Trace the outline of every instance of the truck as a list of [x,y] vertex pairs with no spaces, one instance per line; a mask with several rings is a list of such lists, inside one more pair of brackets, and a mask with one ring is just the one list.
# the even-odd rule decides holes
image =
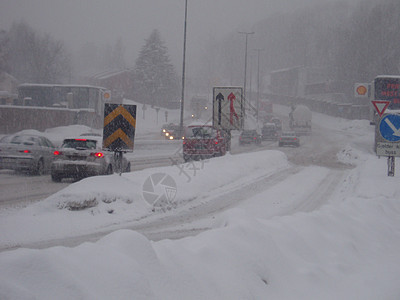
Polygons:
[[292,106],[292,110],[289,114],[289,125],[292,131],[293,131],[298,135],[310,135],[311,133],[311,129],[312,113],[310,109],[306,106],[304,105],[298,105],[296,106]]

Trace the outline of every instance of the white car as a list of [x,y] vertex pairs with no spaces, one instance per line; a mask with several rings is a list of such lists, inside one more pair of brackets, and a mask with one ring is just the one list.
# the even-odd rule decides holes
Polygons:
[[17,134],[5,137],[1,140],[0,147],[0,169],[10,169],[18,171],[25,171],[31,173],[29,174],[41,175],[48,171],[53,158],[54,145],[46,137],[39,134]]
[[[119,171],[118,162],[113,152],[102,149],[102,137],[94,136],[89,136],[87,137],[81,136],[77,138],[70,138],[64,139],[62,146],[59,150],[54,151],[54,160],[51,165],[51,177],[54,182],[59,182],[64,178],[72,178],[79,179],[91,176],[112,174],[115,171]],[[124,172],[130,172],[131,168],[130,163],[125,157],[122,157],[122,166],[121,170]]]

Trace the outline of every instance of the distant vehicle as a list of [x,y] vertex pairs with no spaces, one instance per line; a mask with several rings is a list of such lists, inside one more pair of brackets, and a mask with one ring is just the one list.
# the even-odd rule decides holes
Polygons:
[[180,125],[177,125],[173,123],[169,123],[171,124],[164,124],[161,130],[161,135],[167,139],[170,140],[180,139],[182,138],[180,134]]
[[282,122],[279,118],[273,117],[270,119],[271,124],[272,123],[274,123],[277,131],[281,131],[282,129]]
[[302,105],[298,105],[294,107],[292,107],[292,110],[289,114],[289,118],[290,118],[289,122],[290,128],[291,130],[296,132],[297,135],[310,135],[311,133],[311,127],[312,113],[310,109],[306,106]]
[[[54,160],[51,165],[51,177],[54,182],[59,182],[64,178],[72,178],[79,179],[91,176],[111,174],[118,169],[116,160],[113,152],[102,150],[102,138],[94,136],[86,137],[64,139],[62,146],[59,150],[54,151]],[[122,168],[123,172],[130,172],[131,168],[130,163],[125,157],[122,157]]]
[[222,130],[216,129],[210,125],[193,125],[187,127],[185,131],[185,137],[183,141],[183,154],[185,162],[191,160],[196,160],[214,157],[218,156],[222,156],[226,154],[227,148],[228,143],[226,134]]
[[262,134],[262,140],[272,140],[276,141],[278,137],[277,129],[275,124],[273,123],[264,123],[264,124],[261,130]]
[[0,146],[0,169],[10,169],[18,171],[25,171],[37,175],[42,175],[50,169],[50,165],[53,159],[54,146],[51,141],[44,136],[39,134],[14,134],[16,135],[4,137]]
[[289,131],[287,132],[282,132],[279,138],[279,142],[278,143],[279,147],[286,146],[292,146],[299,147],[300,145],[300,141],[295,132],[293,131]]
[[271,101],[266,99],[260,99],[259,106],[258,114],[259,118],[265,122],[269,122],[273,115],[273,105]]
[[262,137],[261,136],[257,131],[258,130],[243,130],[240,135],[239,138],[239,145],[250,144],[254,144],[258,145],[261,144]]

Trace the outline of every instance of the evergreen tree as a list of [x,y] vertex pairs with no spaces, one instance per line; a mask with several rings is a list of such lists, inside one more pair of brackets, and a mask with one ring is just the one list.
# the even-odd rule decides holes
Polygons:
[[179,81],[173,66],[170,61],[167,48],[162,41],[158,30],[154,30],[142,48],[136,61],[134,71],[134,89],[133,94],[136,101],[153,106],[167,107],[168,103],[176,101],[178,99],[179,91]]

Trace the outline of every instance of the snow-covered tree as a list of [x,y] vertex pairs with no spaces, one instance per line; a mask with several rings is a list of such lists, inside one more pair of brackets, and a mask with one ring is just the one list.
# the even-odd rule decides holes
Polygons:
[[143,46],[135,63],[133,84],[134,88],[133,94],[135,99],[139,102],[155,106],[167,107],[169,103],[177,100],[179,96],[179,80],[174,68],[170,61],[167,48],[161,38],[158,30],[154,30]]

